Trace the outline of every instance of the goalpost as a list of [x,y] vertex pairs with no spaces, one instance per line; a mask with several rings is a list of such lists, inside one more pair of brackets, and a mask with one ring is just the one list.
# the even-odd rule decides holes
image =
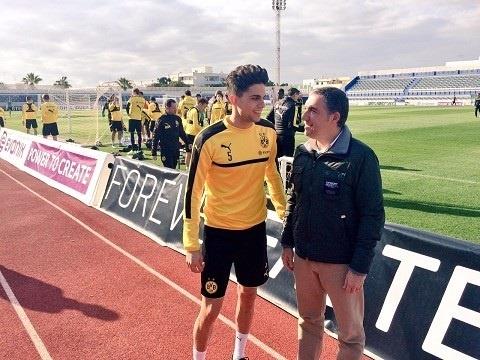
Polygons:
[[75,142],[73,138],[72,122],[79,116],[74,112],[84,111],[93,109],[93,105],[95,97],[92,89],[78,89],[74,90],[68,89],[60,90],[49,91],[51,100],[57,104],[62,118],[66,118],[68,127],[68,137],[67,142]]
[[122,98],[122,92],[123,90],[117,82],[113,81],[109,81],[99,84],[96,88],[96,95],[94,108],[96,115],[95,114],[96,122],[95,146],[101,145],[101,140],[105,134],[105,132],[100,135],[99,120],[100,113],[103,107],[110,97],[114,94],[119,100],[120,108],[123,109]]

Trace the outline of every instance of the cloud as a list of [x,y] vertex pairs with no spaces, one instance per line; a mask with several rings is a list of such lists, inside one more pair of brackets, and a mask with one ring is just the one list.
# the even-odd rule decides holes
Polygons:
[[[266,67],[273,78],[275,61],[275,18],[270,1],[249,0],[235,1],[204,0],[200,2],[181,0],[162,1],[148,0],[107,0],[100,2],[91,0],[51,1],[40,3],[33,1],[17,0],[9,4],[8,13],[0,23],[0,41],[2,48],[0,55],[0,81],[8,83],[19,82],[27,72],[34,72],[44,79],[43,84],[50,84],[65,75],[75,87],[91,86],[103,81],[126,77],[133,80],[149,80],[178,71],[187,71],[196,66],[211,65],[215,71],[227,72],[241,63],[257,63]],[[321,2],[290,0],[282,17],[282,81],[299,82],[303,79],[323,76],[352,75],[361,70],[386,68],[441,65],[446,61],[476,59],[480,54],[471,44],[480,43],[480,34],[477,30],[480,6],[471,1],[455,0],[399,0],[394,3],[390,1],[350,0],[341,1],[327,0]]]

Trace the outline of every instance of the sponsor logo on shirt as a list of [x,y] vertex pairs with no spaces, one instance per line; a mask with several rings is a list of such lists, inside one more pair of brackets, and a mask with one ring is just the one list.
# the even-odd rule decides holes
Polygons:
[[269,142],[268,138],[265,133],[259,133],[260,139],[260,144],[263,148],[267,148],[269,144]]

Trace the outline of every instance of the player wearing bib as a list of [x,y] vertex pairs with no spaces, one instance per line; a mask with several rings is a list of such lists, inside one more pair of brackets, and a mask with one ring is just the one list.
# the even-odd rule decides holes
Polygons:
[[[283,218],[285,207],[285,198],[281,179],[275,163],[276,149],[276,134],[272,124],[260,119],[264,106],[265,86],[268,80],[267,71],[259,66],[246,65],[238,67],[228,75],[226,81],[232,104],[232,115],[204,129],[196,136],[193,147],[185,198],[183,237],[187,263],[192,272],[201,272],[201,283],[202,305],[194,326],[193,359],[205,359],[208,340],[214,323],[221,309],[231,267],[234,263],[238,286],[235,347],[232,359],[245,359],[245,348],[253,317],[256,288],[267,281],[269,272],[265,222],[267,215],[264,181],[266,180],[270,195],[279,217]],[[203,250],[199,243],[200,210],[203,198],[204,225]]]

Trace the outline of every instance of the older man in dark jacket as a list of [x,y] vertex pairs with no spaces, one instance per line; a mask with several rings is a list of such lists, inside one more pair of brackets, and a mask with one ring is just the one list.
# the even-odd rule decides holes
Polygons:
[[299,345],[298,360],[319,359],[322,349],[322,336],[327,293],[332,301],[339,328],[339,350],[338,359],[350,360],[361,359],[365,342],[363,325],[364,307],[363,284],[368,272],[374,253],[374,248],[380,237],[384,222],[384,212],[381,179],[378,160],[374,152],[368,146],[353,138],[345,123],[348,115],[348,99],[343,91],[333,87],[314,90],[308,98],[304,116],[306,136],[310,139],[298,147],[294,157],[291,179],[293,185],[288,194],[286,218],[281,241],[283,248],[282,258],[286,267],[294,271],[299,315]]

